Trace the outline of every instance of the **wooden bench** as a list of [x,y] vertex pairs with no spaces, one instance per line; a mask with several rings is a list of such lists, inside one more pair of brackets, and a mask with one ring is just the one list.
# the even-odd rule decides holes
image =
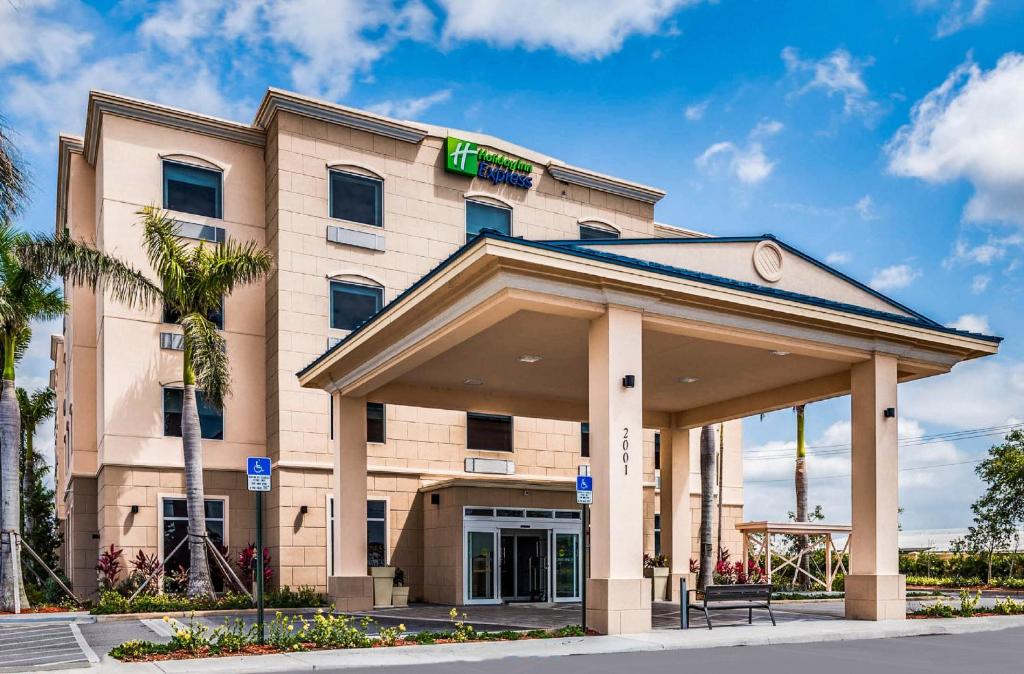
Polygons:
[[689,601],[689,592],[698,592],[698,590],[690,590],[681,595],[683,604],[681,608],[683,627],[689,628],[689,611],[702,611],[707,622],[708,629],[712,629],[712,624],[709,612],[715,610],[731,610],[748,608],[748,624],[752,624],[752,613],[755,608],[767,610],[774,627],[776,623],[770,605],[772,589],[771,584],[744,584],[740,585],[708,585],[704,591],[702,601]]

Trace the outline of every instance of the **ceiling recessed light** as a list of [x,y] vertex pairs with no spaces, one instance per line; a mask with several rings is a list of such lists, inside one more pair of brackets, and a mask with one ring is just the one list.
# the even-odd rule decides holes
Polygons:
[[691,376],[684,376],[677,379],[678,382],[684,384],[690,384],[698,382],[699,378]]
[[775,350],[771,351],[771,355],[782,357],[790,355],[790,352],[782,350]]
[[534,363],[538,362],[544,358],[540,355],[532,354],[523,354],[517,359],[523,363]]
[[469,386],[480,386],[484,384],[484,381],[480,379],[471,378],[463,380],[463,384]]

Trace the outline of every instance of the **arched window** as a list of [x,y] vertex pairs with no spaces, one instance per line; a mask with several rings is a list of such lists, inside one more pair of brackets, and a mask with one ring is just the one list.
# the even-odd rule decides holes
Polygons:
[[350,331],[357,328],[375,315],[383,307],[383,286],[370,278],[354,275],[341,275],[330,278],[330,327],[333,329]]
[[618,229],[610,224],[600,220],[591,219],[579,221],[579,239],[584,240],[607,239],[618,239],[621,235]]

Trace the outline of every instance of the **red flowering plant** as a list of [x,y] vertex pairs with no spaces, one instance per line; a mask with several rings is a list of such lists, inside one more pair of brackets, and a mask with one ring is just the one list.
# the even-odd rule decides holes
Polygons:
[[95,568],[98,573],[100,585],[102,590],[114,590],[116,586],[118,577],[122,569],[121,563],[122,563],[123,550],[116,548],[114,544],[110,544],[109,550],[105,550],[100,554]]
[[[249,586],[253,585],[256,568],[256,545],[252,543],[241,551],[238,556],[237,563],[242,582]],[[270,565],[271,559],[268,548],[264,547],[263,552],[263,565],[264,585],[269,585],[273,576],[273,570]]]

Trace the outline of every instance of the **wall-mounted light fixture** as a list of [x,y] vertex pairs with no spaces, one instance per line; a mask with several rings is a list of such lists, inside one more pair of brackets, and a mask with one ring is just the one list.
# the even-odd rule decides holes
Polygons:
[[630,374],[624,376],[622,380],[622,384],[624,388],[635,388],[635,375]]
[[895,418],[896,414],[896,410],[895,407],[889,407],[884,409],[884,418]]
[[303,504],[300,508],[300,515],[304,515],[308,513],[308,506]]
[[130,509],[131,514],[134,515],[139,513],[140,507],[137,505],[132,505]]

